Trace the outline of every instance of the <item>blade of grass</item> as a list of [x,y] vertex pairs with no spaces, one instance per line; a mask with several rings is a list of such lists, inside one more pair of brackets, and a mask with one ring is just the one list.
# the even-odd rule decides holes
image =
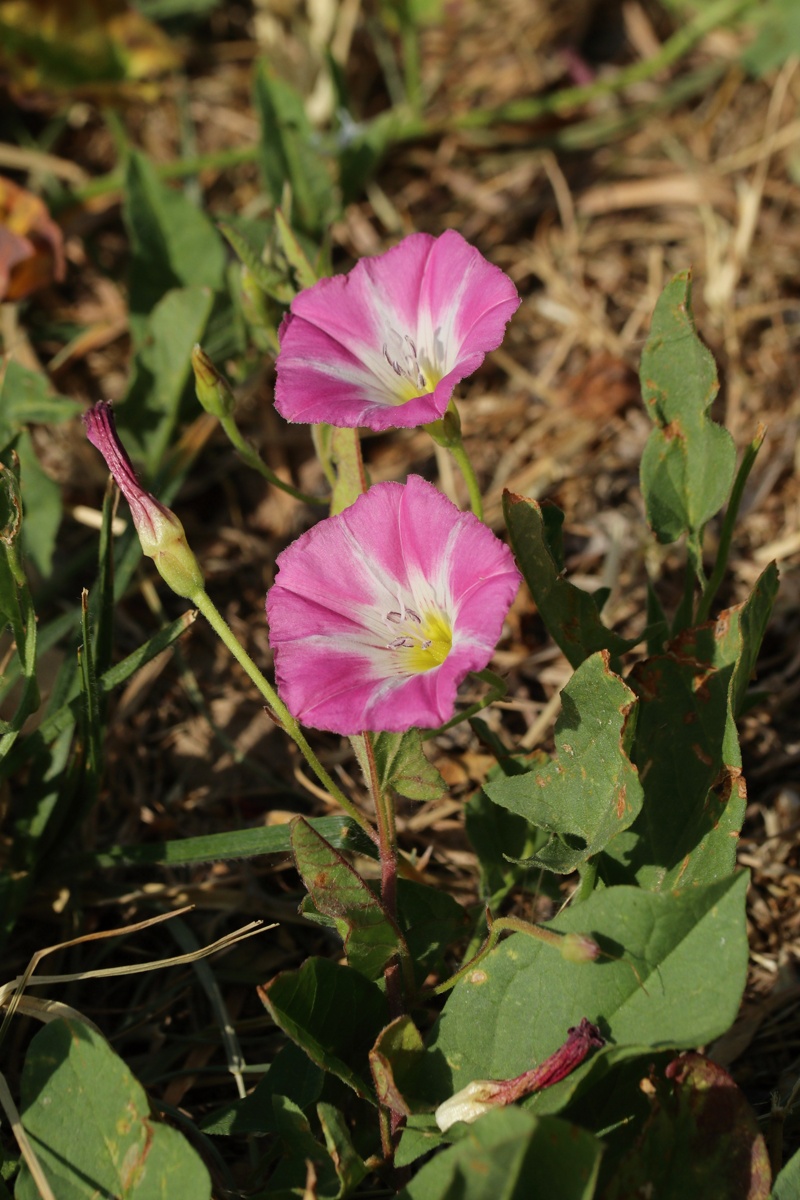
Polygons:
[[[113,846],[104,852],[83,855],[64,861],[65,869],[93,870],[124,865],[160,865],[183,866],[270,854],[291,854],[290,828],[287,824],[237,830],[186,839],[129,846]],[[375,845],[349,817],[310,818],[309,825],[336,849],[347,850],[372,857],[376,855]]]

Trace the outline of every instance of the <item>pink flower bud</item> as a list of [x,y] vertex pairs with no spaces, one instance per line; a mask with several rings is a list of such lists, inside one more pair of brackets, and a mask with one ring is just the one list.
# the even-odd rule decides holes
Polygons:
[[113,477],[129,504],[134,525],[138,534],[143,553],[153,559],[157,569],[168,585],[177,595],[190,599],[204,589],[204,582],[197,560],[187,544],[183,526],[177,517],[141,486],[128,456],[117,435],[110,402],[100,401],[82,416],[89,440],[102,454]]

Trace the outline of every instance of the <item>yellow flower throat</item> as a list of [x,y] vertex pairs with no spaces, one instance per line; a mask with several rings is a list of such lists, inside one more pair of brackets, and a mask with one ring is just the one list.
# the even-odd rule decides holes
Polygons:
[[420,615],[407,607],[404,612],[389,612],[386,619],[397,628],[398,634],[389,645],[389,649],[395,651],[400,669],[405,674],[420,674],[439,666],[445,661],[452,647],[452,628],[446,615],[439,610],[429,610]]

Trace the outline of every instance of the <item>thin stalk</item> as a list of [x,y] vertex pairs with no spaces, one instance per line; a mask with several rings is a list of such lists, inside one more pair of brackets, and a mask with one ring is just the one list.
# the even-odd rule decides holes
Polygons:
[[475,471],[462,443],[448,447],[463,477],[468,489],[471,510],[479,520],[483,521],[483,502]]
[[734,529],[746,483],[766,434],[766,426],[760,425],[754,439],[746,449],[734,482],[721,530],[718,549],[715,564],[711,574],[703,589],[697,608],[695,620],[698,624],[708,619],[711,607],[726,571]]
[[376,840],[375,833],[368,821],[335,783],[318,758],[307,741],[298,723],[281,700],[277,693],[241,645],[205,590],[200,590],[190,598],[192,604],[201,612],[265,699],[280,725],[294,741],[311,769],[329,793],[369,837],[372,841]]
[[329,498],[314,496],[299,489],[279,478],[263,461],[258,454],[247,442],[239,430],[234,420],[229,417],[220,417],[220,423],[227,437],[242,460],[274,486],[305,504],[328,507],[329,503]]
[[554,947],[560,949],[565,935],[511,916],[496,919],[491,924],[487,937],[477,953],[452,976],[431,990],[431,994],[440,995],[450,990],[463,978],[475,969],[496,945],[503,932],[517,932],[525,934]]
[[[370,734],[365,731],[362,736],[368,770],[369,782],[375,806],[377,822],[379,857],[381,869],[381,898],[385,911],[394,924],[398,924],[397,886],[398,862],[395,812],[391,796],[380,786]],[[387,965],[384,972],[390,1021],[403,1014],[404,1006],[401,982],[401,963],[406,984],[410,983],[413,991],[413,972],[409,981],[410,964],[403,955],[392,959]]]
[[582,902],[589,898],[593,892],[595,888],[597,877],[597,864],[595,859],[589,858],[579,869],[580,881],[577,889],[573,896],[572,901],[573,906]]

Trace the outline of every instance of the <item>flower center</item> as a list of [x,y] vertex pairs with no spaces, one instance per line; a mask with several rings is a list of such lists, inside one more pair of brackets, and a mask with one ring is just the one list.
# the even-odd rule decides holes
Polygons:
[[411,336],[407,334],[402,337],[397,331],[389,329],[387,333],[382,349],[385,360],[397,378],[398,382],[395,389],[398,403],[403,403],[410,399],[432,392],[442,376],[430,362],[424,360]]
[[394,611],[387,613],[385,618],[397,633],[387,648],[394,651],[398,667],[405,674],[420,674],[439,666],[445,661],[452,647],[452,628],[446,615],[437,609],[430,609],[421,615],[412,609],[405,607],[402,612]]

